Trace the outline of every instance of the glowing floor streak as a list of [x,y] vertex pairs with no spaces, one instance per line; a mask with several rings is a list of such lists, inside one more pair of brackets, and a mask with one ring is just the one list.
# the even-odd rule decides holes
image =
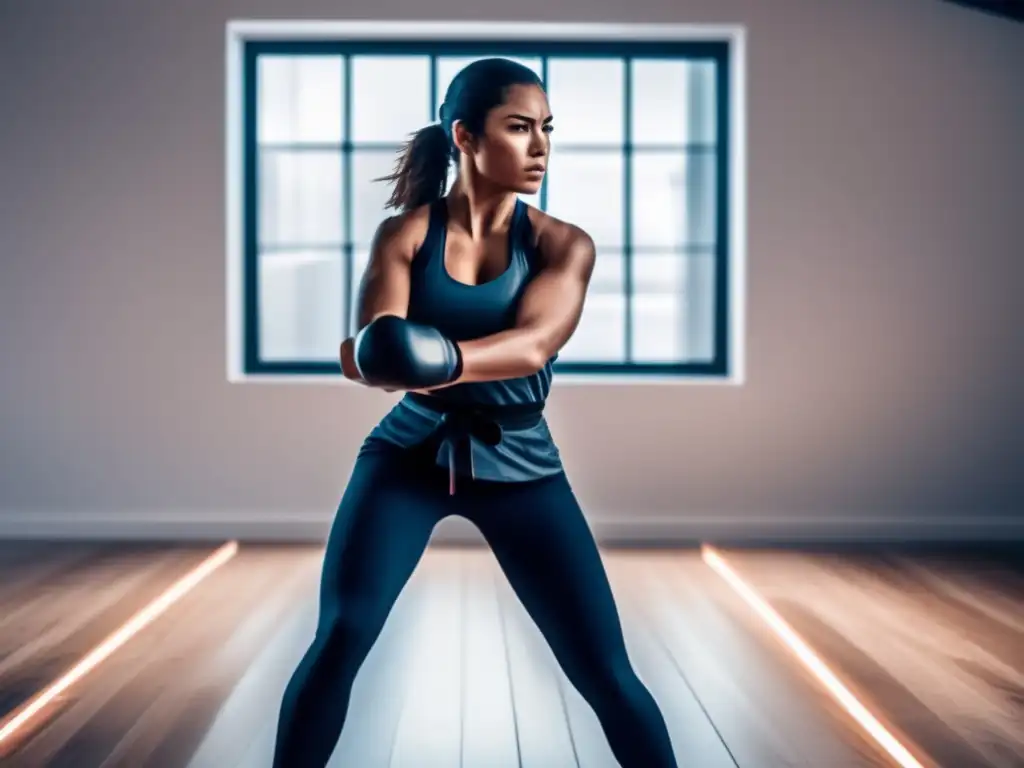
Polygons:
[[702,558],[754,611],[808,670],[824,685],[826,689],[840,704],[902,768],[924,768],[894,736],[880,723],[774,609],[749,586],[741,578],[717,551],[706,545],[702,547]]
[[62,693],[92,670],[214,571],[233,557],[238,552],[238,543],[233,541],[222,546],[140,611],[78,662],[61,677],[37,694],[19,709],[10,715],[0,728],[0,751],[5,742],[29,724],[33,718]]

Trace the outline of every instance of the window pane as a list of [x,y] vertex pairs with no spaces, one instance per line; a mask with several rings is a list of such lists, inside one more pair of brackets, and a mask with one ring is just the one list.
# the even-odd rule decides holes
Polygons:
[[588,290],[588,295],[616,293],[624,293],[625,289],[624,256],[622,251],[617,249],[613,250],[597,249],[595,264]]
[[633,142],[640,145],[655,143],[713,143],[715,139],[715,71],[713,62],[697,61],[676,61],[634,60],[632,67],[632,96],[631,113]]
[[633,291],[631,334],[633,362],[692,362],[712,360],[714,351],[714,317],[715,255],[710,253],[695,255],[689,254],[634,254],[632,263]]
[[551,58],[548,62],[547,90],[554,120],[553,141],[567,143],[606,143],[619,144],[623,143],[625,62],[621,59],[573,59]]
[[685,156],[681,153],[645,153],[632,154],[632,176],[631,181],[632,203],[631,220],[633,245],[643,247],[673,248],[686,243],[685,198]]
[[623,256],[621,251],[599,250],[580,322],[574,334],[559,354],[559,362],[593,362],[612,363],[623,362],[625,354],[625,299],[623,279]]
[[684,165],[686,186],[685,190],[684,243],[691,244],[712,246],[716,243],[717,205],[717,158],[714,152],[695,152],[687,156]]
[[711,362],[714,358],[714,320],[716,311],[715,300],[715,276],[716,258],[714,254],[689,255],[686,260],[687,268],[686,282],[688,287],[685,297],[685,342],[686,360],[696,362]]
[[614,152],[567,152],[553,153],[549,164],[547,198],[547,210],[551,215],[583,228],[594,240],[598,247],[615,248],[623,245],[623,156]]
[[352,137],[354,141],[371,142],[404,142],[414,132],[434,121],[430,113],[430,58],[423,56],[357,56],[352,58]]
[[717,121],[717,67],[715,61],[692,61],[689,66],[688,91],[688,141],[695,143],[716,143],[718,126]]
[[631,213],[632,237],[634,246],[672,249],[695,244],[713,244],[715,239],[715,158],[712,153],[698,152],[693,154],[640,152],[632,155],[632,209]]
[[688,63],[684,61],[661,61],[638,59],[632,63],[631,115],[633,143],[637,144],[652,143],[684,143],[687,139],[687,105]]
[[342,203],[341,184],[343,159],[338,151],[300,151],[263,149],[260,156],[259,199],[259,220],[260,242],[264,245],[287,244],[338,244],[342,237]]
[[257,73],[258,105],[258,141],[263,142],[339,142],[343,139],[344,96],[343,59],[338,56],[265,56],[259,56]]
[[[444,99],[446,92],[451,82],[461,69],[474,61],[494,57],[489,55],[466,57],[462,56],[458,57],[439,56],[437,62],[437,83],[436,102],[439,108]],[[523,58],[508,56],[503,57],[519,63],[534,71],[540,76],[542,72],[542,62],[539,57],[529,58]],[[438,121],[436,111],[431,121]]]
[[655,254],[634,254],[632,262],[632,287],[633,291],[631,337],[633,361],[638,362],[678,362],[686,357],[685,309],[689,256],[677,253]]
[[350,157],[352,165],[352,201],[353,225],[352,240],[356,248],[369,248],[375,231],[385,217],[398,213],[392,209],[384,209],[392,190],[392,185],[388,182],[374,180],[392,172],[398,156],[395,150],[354,150]]
[[260,255],[259,282],[260,289],[259,320],[260,355],[264,361],[285,360],[336,360],[341,339],[343,313],[346,309],[340,253],[336,252],[295,251]]

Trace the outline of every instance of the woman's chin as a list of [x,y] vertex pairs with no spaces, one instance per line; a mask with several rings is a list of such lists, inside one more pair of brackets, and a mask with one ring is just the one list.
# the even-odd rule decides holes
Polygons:
[[515,187],[515,191],[520,194],[531,195],[536,194],[541,189],[543,178],[542,176],[538,178],[528,178],[520,181],[518,185]]

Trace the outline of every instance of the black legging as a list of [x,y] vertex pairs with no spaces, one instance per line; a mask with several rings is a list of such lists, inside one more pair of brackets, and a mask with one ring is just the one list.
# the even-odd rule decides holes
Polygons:
[[455,496],[448,495],[448,473],[417,452],[380,451],[359,456],[329,534],[322,575],[319,619],[315,637],[286,687],[281,708],[274,761],[275,768],[321,768],[328,762],[343,729],[355,676],[377,638],[397,598],[423,554],[434,526],[449,514],[463,515],[477,526],[492,549],[511,586],[546,639],[565,675],[595,711],[615,757],[624,768],[674,768],[676,764],[665,722],[651,694],[637,676],[628,657],[616,607],[599,552],[565,474],[520,484],[460,479]]

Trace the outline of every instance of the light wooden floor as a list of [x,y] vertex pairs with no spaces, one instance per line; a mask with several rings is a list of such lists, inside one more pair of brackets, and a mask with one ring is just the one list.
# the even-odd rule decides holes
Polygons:
[[[727,561],[773,606],[924,765],[972,768],[1024,766],[1024,576],[1010,565],[924,556],[810,554],[724,551]],[[322,547],[242,546],[237,555],[73,686],[0,759],[1,766],[212,768],[269,766],[280,694],[313,633]],[[519,605],[486,549],[431,549],[403,595],[356,682],[350,718],[330,765],[363,768],[542,768],[615,766],[593,713],[562,676],[542,639]],[[681,764],[702,768],[798,766],[817,768],[894,765],[696,551],[615,551],[605,553],[635,666],[663,708]],[[211,552],[213,548],[0,542],[0,718],[48,684]]]

